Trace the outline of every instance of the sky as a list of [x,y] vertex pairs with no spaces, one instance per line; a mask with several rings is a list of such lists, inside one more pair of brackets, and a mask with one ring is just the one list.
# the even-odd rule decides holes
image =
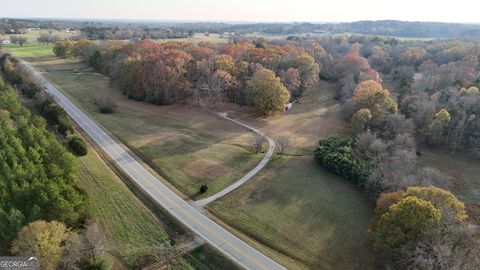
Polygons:
[[378,20],[389,19],[411,21],[433,21],[479,23],[480,19],[478,12],[480,5],[479,0],[456,0],[452,1],[440,0],[435,1],[429,0],[323,0],[194,0],[54,0],[1,0],[0,7],[0,17],[61,18],[128,19],[153,20],[222,21],[280,22],[346,22],[362,20]]

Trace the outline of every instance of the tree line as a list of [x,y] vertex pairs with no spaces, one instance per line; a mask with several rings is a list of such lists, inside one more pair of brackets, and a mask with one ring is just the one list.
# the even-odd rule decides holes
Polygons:
[[42,117],[31,114],[29,110],[22,106],[17,99],[14,90],[0,82],[0,127],[0,145],[0,170],[2,191],[0,195],[0,217],[1,221],[0,238],[2,243],[10,243],[23,225],[39,219],[60,221],[72,227],[79,227],[85,218],[84,195],[76,186],[76,162],[74,156],[66,150],[53,134],[47,130],[47,123]]
[[[74,156],[66,150],[63,143],[67,144],[74,154],[81,155],[87,154],[87,146],[82,139],[74,135],[69,119],[61,107],[44,93],[18,66],[18,61],[7,54],[0,59],[4,77],[17,89],[9,86],[0,79],[0,227],[0,253],[22,256],[36,255],[43,269],[104,269],[106,265],[98,254],[98,245],[101,236],[95,228],[85,222],[89,216],[85,203],[85,194],[77,185],[77,164]],[[20,103],[17,96],[20,92],[31,101],[28,109]]]
[[[160,104],[182,103],[189,98],[197,100],[201,97],[207,97],[210,104],[216,104],[226,100],[241,105],[255,106],[258,111],[265,114],[281,112],[288,101],[299,98],[305,90],[317,81],[324,62],[328,62],[331,58],[320,45],[307,48],[291,44],[279,45],[268,44],[263,40],[258,40],[254,43],[245,43],[216,45],[206,42],[193,43],[187,42],[170,42],[160,43],[150,40],[130,42],[113,41],[99,44],[86,40],[74,41],[64,40],[55,43],[54,52],[60,57],[79,57],[118,84],[123,93],[136,100]],[[260,81],[264,81],[265,91],[256,91]],[[274,104],[274,110],[266,109],[266,104]],[[266,69],[271,72],[258,71]]]

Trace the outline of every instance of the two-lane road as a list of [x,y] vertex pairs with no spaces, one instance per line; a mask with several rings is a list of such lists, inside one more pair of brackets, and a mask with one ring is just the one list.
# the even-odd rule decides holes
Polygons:
[[266,270],[285,269],[285,268],[241,240],[217,224],[184,200],[172,191],[138,162],[108,135],[92,120],[76,106],[53,85],[46,80],[39,72],[25,62],[26,68],[30,70],[32,75],[37,79],[40,84],[44,85],[45,89],[65,110],[69,115],[116,163],[129,177],[170,214],[187,227],[200,236],[222,253],[237,263],[247,269],[261,269]]

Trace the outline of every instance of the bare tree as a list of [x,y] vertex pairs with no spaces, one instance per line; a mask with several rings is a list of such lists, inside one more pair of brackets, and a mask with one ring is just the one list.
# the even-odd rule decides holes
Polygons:
[[255,152],[258,153],[262,151],[262,148],[263,146],[266,142],[267,141],[265,137],[261,135],[257,134],[256,133],[254,137],[251,141],[252,146]]
[[285,155],[290,145],[290,137],[286,135],[281,135],[283,136],[279,136],[276,140],[277,146],[277,152],[282,155]]
[[99,106],[99,111],[102,113],[112,113],[114,112],[116,108],[116,104],[110,97],[106,95],[97,94],[93,94],[89,96],[89,101],[94,104],[98,106]]
[[400,265],[406,269],[439,270],[456,269],[460,270],[475,269],[480,269],[480,234],[479,227],[475,225],[465,222],[459,223],[448,224],[425,236],[415,245],[411,247],[401,256]]

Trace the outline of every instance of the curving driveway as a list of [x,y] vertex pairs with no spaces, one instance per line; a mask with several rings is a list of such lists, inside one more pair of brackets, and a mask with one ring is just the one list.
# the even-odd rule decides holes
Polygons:
[[274,154],[276,145],[274,140],[259,130],[247,124],[232,118],[228,117],[226,113],[214,113],[223,118],[233,122],[252,131],[257,134],[261,136],[265,137],[269,144],[268,150],[264,157],[258,165],[240,179],[235,182],[231,185],[211,196],[204,199],[199,200],[191,203],[197,208],[202,209],[206,205],[222,197],[231,192],[242,185],[248,181],[260,171],[269,161]]

